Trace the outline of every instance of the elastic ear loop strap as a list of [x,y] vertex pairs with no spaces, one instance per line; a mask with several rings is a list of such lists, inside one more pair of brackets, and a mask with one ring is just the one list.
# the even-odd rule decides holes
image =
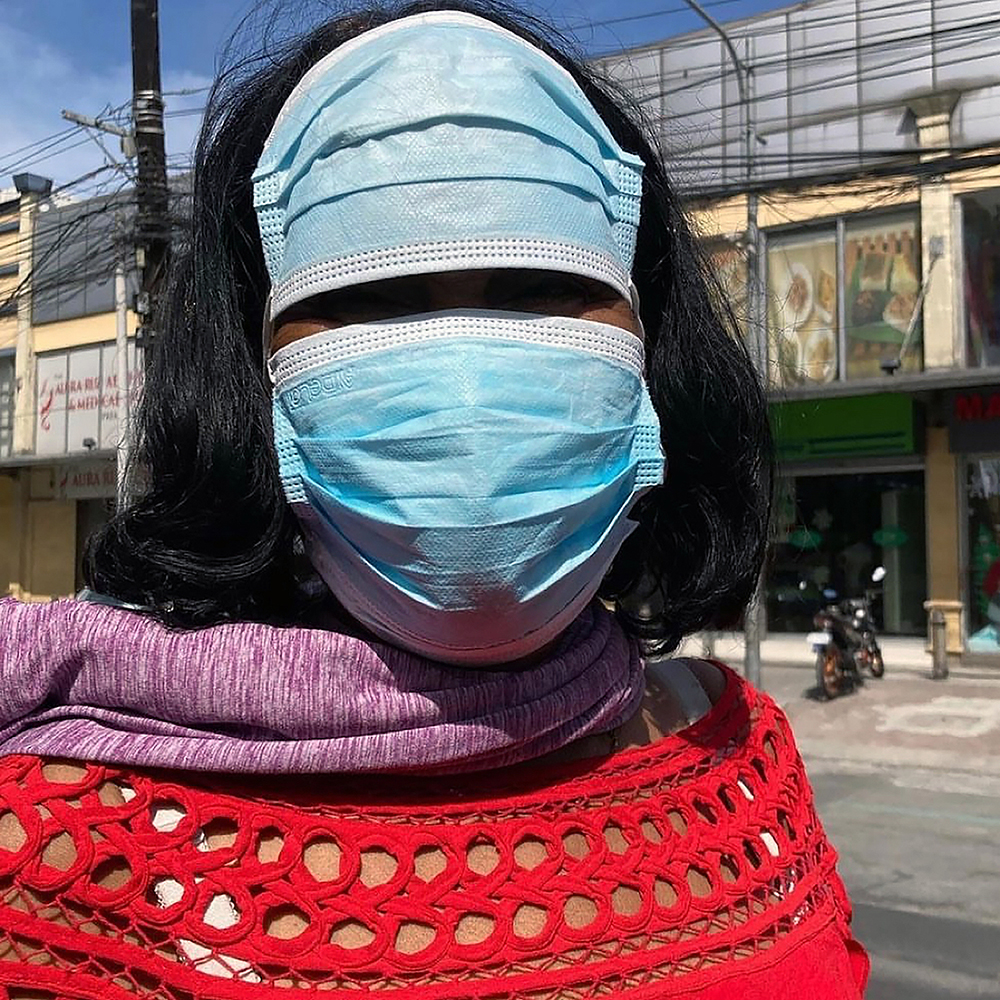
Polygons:
[[274,379],[269,363],[271,343],[273,334],[273,321],[271,317],[271,311],[272,295],[269,289],[264,305],[262,325],[262,363],[268,381],[273,387]]

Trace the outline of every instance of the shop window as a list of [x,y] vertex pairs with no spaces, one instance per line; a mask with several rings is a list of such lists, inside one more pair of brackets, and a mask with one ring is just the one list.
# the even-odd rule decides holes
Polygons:
[[771,381],[777,386],[786,387],[808,383],[826,383],[836,378],[838,373],[837,242],[836,230],[832,228],[803,235],[769,238],[767,257],[767,291],[769,338],[769,365]]
[[967,465],[966,490],[968,505],[968,594],[967,607],[969,639],[968,644],[969,651],[1000,653],[1000,457],[993,456],[970,460]]
[[1000,364],[1000,189],[967,196],[961,199],[963,232],[964,286],[967,350],[968,364],[974,368]]
[[[926,567],[924,478],[921,471],[904,471],[802,476],[784,481],[776,511],[776,536],[766,574],[767,627],[772,631],[810,631],[814,614],[831,599],[827,591],[835,592],[838,599],[860,597],[868,590],[877,629],[894,634],[919,635],[925,632]],[[885,567],[885,578],[876,585],[870,577],[877,566]]]
[[832,223],[824,228],[769,236],[767,243],[767,302],[771,382],[779,387],[831,382],[839,377],[868,378],[883,376],[886,365],[897,362],[901,371],[921,371],[923,363],[921,314],[919,306],[921,285],[919,219],[916,209],[888,214],[866,214]]
[[900,370],[909,372],[922,370],[922,336],[918,305],[920,286],[920,244],[916,212],[879,216],[876,224],[864,218],[848,221],[845,229],[844,248],[846,374],[848,378],[880,377],[886,360],[900,360]]

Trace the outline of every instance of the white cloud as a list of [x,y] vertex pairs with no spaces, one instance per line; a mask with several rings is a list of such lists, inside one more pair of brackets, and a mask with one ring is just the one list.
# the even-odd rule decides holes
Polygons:
[[[10,96],[0,103],[0,188],[10,187],[12,173],[28,171],[52,178],[57,186],[66,184],[108,162],[106,157],[85,131],[78,131],[52,142],[43,141],[74,126],[60,117],[63,108],[98,118],[112,109],[120,109],[112,119],[127,126],[131,89],[131,64],[123,60],[117,64],[102,62],[81,70],[65,53],[19,27],[4,24],[0,14],[0,93]],[[203,91],[191,95],[166,95],[166,132],[169,163],[181,165],[191,150],[200,121],[198,113],[176,116],[168,113],[202,108],[206,95]],[[163,91],[198,90],[211,82],[207,77],[187,71],[178,73],[163,71]],[[117,137],[105,134],[102,139],[116,159],[123,159]],[[110,170],[88,187],[82,184],[80,193],[89,193],[100,179],[118,186]]]

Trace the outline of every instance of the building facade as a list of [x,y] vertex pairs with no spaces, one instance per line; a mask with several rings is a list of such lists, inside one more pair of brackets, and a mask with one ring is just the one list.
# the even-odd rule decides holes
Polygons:
[[[806,631],[827,587],[850,596],[861,592],[878,564],[888,571],[875,610],[887,633],[923,634],[927,601],[938,602],[947,612],[951,652],[1000,654],[1000,119],[991,111],[1000,97],[994,0],[930,0],[904,8],[895,0],[818,0],[726,26],[740,64],[711,29],[596,60],[628,88],[656,131],[726,294],[766,373],[782,474],[765,590],[769,628]],[[79,589],[82,545],[113,504],[119,404],[113,282],[129,205],[109,198],[60,206],[42,179],[23,174],[12,191],[0,192],[0,587],[44,600]],[[142,361],[128,348],[129,393],[138,392]],[[756,247],[754,272],[747,268],[749,243]]]
[[[81,560],[87,537],[110,516],[116,492],[116,453],[119,441],[119,368],[116,345],[115,268],[127,255],[122,236],[130,220],[129,196],[117,195],[70,203],[53,196],[50,181],[29,173],[16,176],[14,188],[0,193],[0,590],[34,601],[74,594],[82,585]],[[141,385],[141,365],[135,351],[135,316],[127,309],[124,316],[128,337],[126,377],[133,398]],[[134,292],[134,278],[126,274],[126,293]]]
[[[962,5],[933,0],[904,9],[893,0],[820,0],[725,26],[739,63],[711,28],[603,59],[603,68],[631,89],[660,138],[723,288],[766,373],[781,471],[773,548],[766,575],[767,620],[770,629],[806,631],[827,590],[860,597],[877,565],[887,570],[876,600],[877,621],[887,633],[923,634],[929,601],[946,611],[950,653],[1000,653],[1000,120],[989,111],[1000,97],[995,5],[974,0]],[[754,274],[746,270],[754,216],[759,230]]]

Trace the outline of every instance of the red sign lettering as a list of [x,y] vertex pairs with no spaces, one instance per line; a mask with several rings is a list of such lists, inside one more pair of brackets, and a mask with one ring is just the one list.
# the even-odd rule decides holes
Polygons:
[[954,416],[957,422],[968,422],[986,420],[1000,420],[1000,392],[992,392],[986,397],[981,393],[958,393],[954,399]]

